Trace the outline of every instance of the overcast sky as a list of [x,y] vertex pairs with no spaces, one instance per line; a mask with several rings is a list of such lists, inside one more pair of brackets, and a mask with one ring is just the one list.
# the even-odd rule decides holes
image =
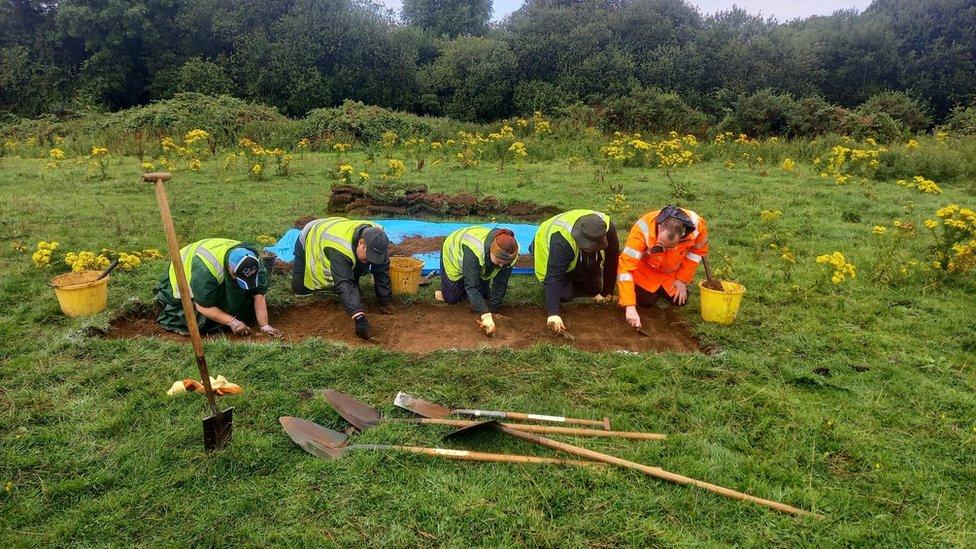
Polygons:
[[[814,15],[828,15],[837,10],[853,8],[863,10],[870,4],[870,0],[807,0],[797,1],[775,0],[691,0],[691,3],[697,5],[703,13],[707,14],[730,9],[734,4],[751,13],[761,13],[765,16],[772,16],[782,21]],[[494,4],[493,20],[499,20],[521,6],[523,0],[493,0]],[[399,11],[401,0],[380,0],[392,9]]]

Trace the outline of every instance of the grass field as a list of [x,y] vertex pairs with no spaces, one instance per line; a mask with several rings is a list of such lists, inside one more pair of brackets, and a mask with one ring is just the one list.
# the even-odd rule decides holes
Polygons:
[[[0,545],[256,545],[533,546],[808,545],[813,546],[976,545],[976,329],[973,322],[973,278],[942,279],[923,274],[876,280],[873,273],[903,256],[931,263],[924,233],[906,240],[891,253],[871,231],[896,219],[919,224],[950,201],[973,207],[976,187],[972,181],[941,181],[943,195],[921,194],[884,181],[838,186],[801,164],[793,174],[771,168],[768,177],[710,162],[680,172],[696,196],[684,203],[708,219],[714,261],[749,288],[740,317],[730,328],[700,322],[696,290],[684,314],[704,343],[722,350],[714,355],[589,354],[556,345],[523,351],[438,352],[425,357],[349,348],[316,339],[299,344],[212,342],[206,346],[211,369],[244,386],[244,395],[222,399],[235,407],[235,439],[228,449],[207,456],[202,449],[199,421],[207,408],[202,396],[166,397],[173,380],[197,376],[188,346],[155,340],[106,341],[91,334],[121,312],[146,306],[164,261],[111,277],[109,312],[85,320],[63,318],[47,282],[52,273],[34,268],[27,253],[12,251],[9,241],[58,240],[64,250],[166,248],[151,188],[140,183],[135,159],[110,166],[108,181],[89,180],[70,162],[53,174],[40,161],[0,157],[0,456]],[[280,415],[297,415],[335,428],[343,423],[312,390],[327,387],[345,391],[395,415],[391,397],[399,390],[446,403],[614,418],[617,428],[670,433],[666,443],[582,442],[589,447],[824,514],[826,520],[799,519],[621,470],[587,471],[555,467],[463,464],[364,452],[333,463],[314,459],[289,441],[277,423]],[[213,161],[199,173],[178,172],[168,188],[181,242],[214,236],[252,240],[260,234],[281,234],[297,216],[325,213],[334,156],[311,153],[295,160],[296,174],[257,182],[221,172]],[[436,166],[404,177],[440,191],[472,191],[566,207],[606,208],[609,192],[589,167],[558,161],[527,164],[528,182],[516,185],[511,166],[501,173],[492,165],[459,172]],[[624,169],[605,178],[623,184],[635,217],[670,200],[662,171]],[[386,424],[357,440],[437,444],[441,430]],[[859,269],[856,280],[834,286],[815,256],[840,250]],[[759,236],[773,231],[797,254],[796,266],[787,278],[782,258]],[[473,448],[550,455],[523,443],[484,438]],[[536,281],[521,276],[512,290],[517,301],[542,303]],[[287,279],[276,278],[269,299],[274,306],[290,303]],[[781,210],[781,220],[763,224],[761,210]]]

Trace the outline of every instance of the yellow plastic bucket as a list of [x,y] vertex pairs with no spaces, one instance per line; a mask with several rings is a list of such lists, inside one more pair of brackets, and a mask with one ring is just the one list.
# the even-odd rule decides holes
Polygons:
[[413,257],[395,256],[390,258],[390,272],[392,291],[394,295],[416,295],[419,291],[419,285],[423,266],[423,262]]
[[704,281],[700,281],[699,286],[701,294],[700,298],[701,316],[704,321],[728,325],[732,324],[738,313],[745,290],[743,285],[728,281],[721,281],[723,291],[712,290],[703,286]]
[[107,285],[110,277],[106,276],[100,280],[94,280],[100,275],[102,271],[83,271],[63,274],[53,278],[51,282],[62,311],[66,316],[75,317],[94,314],[105,310],[107,306]]

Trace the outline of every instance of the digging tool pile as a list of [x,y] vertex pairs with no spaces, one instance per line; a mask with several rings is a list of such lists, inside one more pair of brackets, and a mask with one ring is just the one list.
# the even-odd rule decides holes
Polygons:
[[[383,418],[378,410],[340,392],[329,389],[320,392],[339,415],[357,430],[364,431],[380,424],[393,422],[460,427],[444,436],[443,440],[463,440],[471,434],[490,430],[568,454],[580,459],[565,459],[524,455],[489,453],[455,449],[385,444],[349,444],[347,435],[301,418],[282,416],[279,420],[289,437],[309,454],[322,459],[338,459],[352,451],[395,451],[453,460],[533,464],[550,464],[589,467],[610,465],[639,471],[647,475],[679,484],[691,485],[730,498],[750,502],[792,515],[822,518],[821,515],[778,502],[761,498],[664,470],[541,436],[537,433],[591,437],[609,437],[630,440],[666,440],[666,434],[612,431],[609,418],[587,419],[527,413],[445,407],[400,392],[394,400],[395,406],[417,414],[422,418]],[[601,429],[518,423],[500,423],[500,419],[595,426]],[[449,419],[453,415],[489,419],[482,421]]]

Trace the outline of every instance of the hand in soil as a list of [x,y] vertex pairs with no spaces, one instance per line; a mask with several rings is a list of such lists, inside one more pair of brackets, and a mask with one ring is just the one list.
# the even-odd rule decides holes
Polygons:
[[549,329],[553,330],[556,334],[560,334],[566,331],[564,323],[562,319],[559,315],[553,315],[548,317],[547,321],[547,325]]
[[491,313],[486,313],[481,316],[478,322],[480,326],[489,337],[494,335],[496,331],[496,327]]
[[355,332],[357,336],[365,340],[370,340],[372,336],[372,333],[370,324],[364,315],[359,315],[355,320]]
[[251,332],[247,325],[241,321],[235,318],[232,321],[229,326],[232,331],[235,335],[242,336],[249,336]]
[[265,335],[274,338],[279,339],[283,337],[284,335],[282,331],[269,325],[260,327],[260,331]]
[[627,321],[630,325],[636,329],[640,330],[642,326],[640,317],[637,311],[635,306],[627,306],[625,312],[625,317]]
[[387,315],[392,315],[396,313],[396,307],[391,303],[381,304],[380,309],[381,313]]
[[600,304],[608,304],[612,305],[615,301],[615,295],[609,295],[605,296],[600,294],[598,294],[593,297],[593,302]]

